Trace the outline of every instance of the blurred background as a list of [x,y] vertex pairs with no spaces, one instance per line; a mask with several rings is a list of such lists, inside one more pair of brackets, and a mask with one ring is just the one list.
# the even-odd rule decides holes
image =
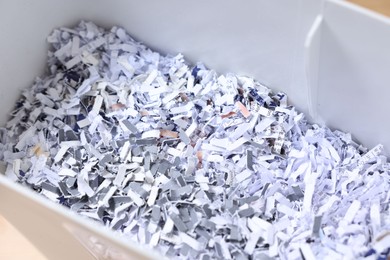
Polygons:
[[[21,259],[42,260],[46,259],[39,251],[35,249],[33,245],[26,239],[11,225],[0,215],[0,259],[6,259],[10,260],[15,259]],[[349,0],[349,1],[377,12],[390,17],[390,0]]]
[[372,10],[383,14],[387,16],[390,16],[390,0],[351,0],[348,2],[352,2],[361,6],[368,8]]

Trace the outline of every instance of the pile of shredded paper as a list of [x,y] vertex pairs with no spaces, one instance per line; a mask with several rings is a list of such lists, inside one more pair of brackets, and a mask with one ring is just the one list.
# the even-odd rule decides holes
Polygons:
[[274,94],[266,87],[252,79],[231,74],[221,76],[199,64],[192,66],[185,62],[182,55],[162,55],[134,40],[121,28],[114,27],[107,32],[92,23],[81,22],[75,29],[59,28],[47,38],[52,47],[48,55],[48,75],[36,80],[32,87],[24,90],[5,128],[1,129],[0,160],[7,164],[6,175],[18,182],[88,218],[101,222],[129,238],[129,243],[134,240],[154,248],[164,256],[194,259],[268,259],[278,257],[282,259],[353,259],[365,257],[369,259],[386,259],[389,253],[390,239],[390,219],[389,206],[390,188],[389,167],[380,145],[368,151],[354,142],[349,134],[308,123],[303,115],[287,104],[287,96],[282,93]]

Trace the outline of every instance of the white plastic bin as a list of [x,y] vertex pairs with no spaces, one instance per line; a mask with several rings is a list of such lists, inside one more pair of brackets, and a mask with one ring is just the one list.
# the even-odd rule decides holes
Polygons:
[[[47,46],[46,38],[55,27],[76,25],[80,20],[89,20],[107,28],[116,25],[123,26],[132,36],[157,50],[167,53],[181,52],[192,62],[200,61],[221,73],[232,72],[253,77],[276,91],[287,92],[291,102],[315,122],[327,124],[331,127],[351,132],[356,139],[369,147],[382,142],[388,155],[390,152],[390,121],[388,113],[388,100],[390,96],[390,19],[381,16],[343,1],[329,0],[252,0],[243,2],[218,0],[214,1],[192,1],[168,0],[164,1],[84,0],[55,1],[51,0],[24,1],[18,0],[2,0],[0,4],[0,30],[2,34],[0,42],[0,124],[4,125],[21,89],[28,87],[36,76],[44,73]],[[95,257],[101,259],[137,259],[160,258],[157,254],[123,239],[118,234],[78,216],[72,212],[7,179],[0,174],[0,212],[43,252],[50,259],[87,259]]]

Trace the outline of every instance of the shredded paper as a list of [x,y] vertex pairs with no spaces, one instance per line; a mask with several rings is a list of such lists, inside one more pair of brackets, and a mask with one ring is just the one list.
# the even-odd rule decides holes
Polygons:
[[90,219],[103,223],[129,239],[150,246],[169,258],[202,259],[354,259],[358,258],[386,259],[390,251],[390,216],[389,211],[390,183],[390,168],[379,144],[370,151],[353,141],[351,135],[307,122],[304,115],[288,104],[286,94],[273,93],[265,86],[251,78],[232,74],[220,75],[199,63],[194,66],[186,62],[181,54],[175,56],[159,54],[131,38],[122,28],[113,27],[109,32],[89,22],[81,22],[76,28],[58,28],[47,38],[52,47],[48,54],[48,73],[23,92],[5,128],[0,129],[0,159],[7,165],[5,174],[14,180]]

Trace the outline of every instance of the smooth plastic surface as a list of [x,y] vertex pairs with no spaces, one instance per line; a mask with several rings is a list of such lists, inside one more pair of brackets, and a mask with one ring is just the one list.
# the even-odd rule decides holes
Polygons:
[[326,1],[324,9],[320,46],[317,101],[317,112],[318,118],[332,128],[337,128],[350,133],[360,142],[366,146],[372,147],[380,143],[384,144],[386,153],[390,156],[390,117],[389,113],[390,87],[390,19],[354,5],[347,2]]
[[[82,19],[89,20],[107,28],[116,25],[124,26],[131,35],[160,51],[172,53],[182,52],[192,62],[201,61],[220,72],[233,72],[253,77],[274,89],[286,92],[292,101],[302,112],[309,113],[315,121],[328,123],[333,127],[349,131],[367,146],[382,142],[390,149],[390,120],[386,120],[390,77],[390,53],[386,52],[390,45],[390,20],[340,1],[327,1],[322,12],[320,0],[252,0],[243,2],[233,1],[195,1],[185,2],[178,0],[155,1],[95,0],[38,0],[34,1],[4,0],[0,2],[0,30],[3,36],[0,42],[0,125],[4,124],[21,90],[29,86],[36,75],[43,75],[47,50],[46,37],[55,28],[61,26],[72,26]],[[142,251],[142,247],[126,242],[111,231],[78,216],[73,213],[6,179],[0,173],[0,212],[32,241],[50,259],[87,259],[111,254],[118,258],[146,259],[154,256]]]

